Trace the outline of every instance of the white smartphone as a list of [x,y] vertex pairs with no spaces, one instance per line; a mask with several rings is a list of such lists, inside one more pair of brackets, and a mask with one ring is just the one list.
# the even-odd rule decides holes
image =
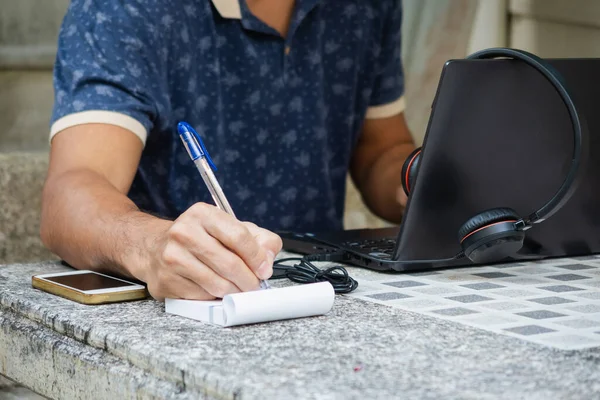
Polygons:
[[76,270],[64,272],[36,275],[32,277],[32,284],[35,288],[66,298],[85,304],[100,304],[142,299],[148,296],[145,286],[132,282],[93,271],[87,270]]

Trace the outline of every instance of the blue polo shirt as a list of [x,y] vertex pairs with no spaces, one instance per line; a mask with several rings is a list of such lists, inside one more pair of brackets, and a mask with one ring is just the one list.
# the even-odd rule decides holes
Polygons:
[[88,123],[105,123],[121,126],[138,136],[144,147],[135,178],[128,195],[141,209],[166,218],[175,219],[195,202],[213,202],[177,134],[177,123],[182,120],[191,123],[202,137],[218,169],[216,175],[238,218],[273,230],[288,229],[311,231],[342,228],[348,167],[365,119],[387,117],[403,111],[404,80],[401,59],[401,32],[402,10],[400,0],[297,0],[286,38],[252,14],[244,0],[136,0],[73,0],[62,24],[54,73],[55,97],[50,139],[69,126]]

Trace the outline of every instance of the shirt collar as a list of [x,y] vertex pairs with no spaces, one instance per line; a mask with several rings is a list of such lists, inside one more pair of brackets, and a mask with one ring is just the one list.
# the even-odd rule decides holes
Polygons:
[[212,3],[223,18],[234,19],[241,19],[242,15],[239,0],[212,0]]

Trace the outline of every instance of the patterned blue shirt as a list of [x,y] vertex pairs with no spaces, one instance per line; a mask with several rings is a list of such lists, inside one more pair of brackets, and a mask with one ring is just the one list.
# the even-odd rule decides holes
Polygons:
[[203,139],[218,169],[216,175],[237,217],[273,230],[290,229],[306,231],[342,229],[347,174],[351,157],[365,119],[387,117],[403,111],[404,80],[401,59],[402,0],[297,0],[286,38],[253,15],[244,0],[180,0],[173,2],[162,0],[73,0],[61,27],[55,70],[55,102],[52,119],[51,138],[67,127],[92,122],[119,125],[136,134],[145,145],[129,196],[141,209],[173,220],[195,202],[213,202],[177,134],[177,122],[184,120],[193,125]]

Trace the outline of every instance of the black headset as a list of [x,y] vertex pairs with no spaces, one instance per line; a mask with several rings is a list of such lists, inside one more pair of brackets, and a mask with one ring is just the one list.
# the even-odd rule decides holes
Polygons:
[[[477,59],[510,58],[522,61],[534,68],[545,77],[554,86],[567,108],[570,116],[573,130],[574,142],[572,158],[570,168],[561,186],[550,200],[539,209],[524,218],[520,217],[516,211],[508,207],[488,209],[468,219],[460,228],[458,232],[459,241],[464,255],[474,262],[483,263],[498,261],[515,254],[522,248],[526,230],[550,217],[560,209],[569,199],[575,191],[577,184],[578,171],[587,152],[586,146],[588,133],[570,95],[567,91],[558,72],[538,57],[525,51],[505,48],[492,48],[477,52],[467,57],[467,59]],[[411,153],[403,165],[401,180],[404,191],[408,196],[415,182],[421,156],[421,147]]]

